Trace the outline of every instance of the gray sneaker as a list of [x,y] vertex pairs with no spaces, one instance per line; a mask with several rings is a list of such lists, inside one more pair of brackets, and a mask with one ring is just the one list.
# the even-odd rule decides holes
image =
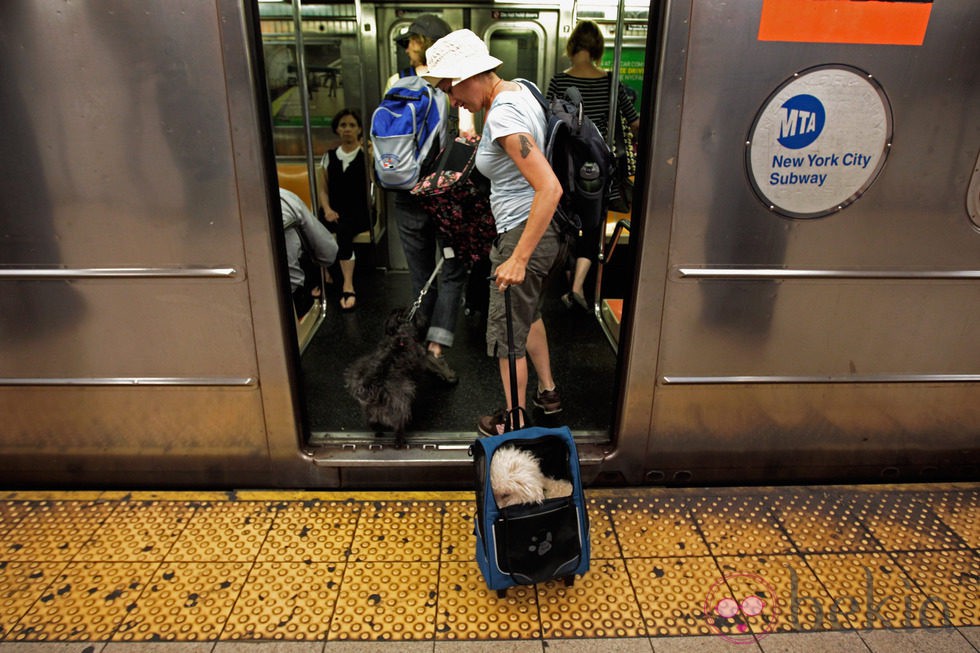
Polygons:
[[444,356],[435,356],[431,351],[427,351],[425,361],[425,366],[427,370],[438,377],[444,382],[451,385],[458,383],[458,377],[454,370],[449,366]]

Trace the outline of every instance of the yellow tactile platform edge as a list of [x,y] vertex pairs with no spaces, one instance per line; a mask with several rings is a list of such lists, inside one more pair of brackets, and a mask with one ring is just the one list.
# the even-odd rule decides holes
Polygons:
[[484,640],[714,635],[736,643],[772,633],[895,628],[979,626],[980,485],[959,485],[689,490],[638,488],[588,491],[592,553],[591,570],[571,587],[556,582],[511,589],[503,599],[487,589],[474,559],[471,492],[411,493],[301,492],[0,492],[0,641]]

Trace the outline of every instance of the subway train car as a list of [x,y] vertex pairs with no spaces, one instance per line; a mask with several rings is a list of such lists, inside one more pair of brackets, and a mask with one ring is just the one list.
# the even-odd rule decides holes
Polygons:
[[980,456],[980,5],[973,0],[916,1],[698,0],[423,3],[214,0],[111,0],[89,3],[17,0],[0,3],[0,114],[0,478],[7,487],[469,487],[477,417],[503,404],[496,363],[486,357],[480,299],[489,289],[475,269],[448,359],[461,376],[457,387],[422,378],[406,442],[368,428],[341,380],[346,366],[377,343],[384,314],[413,301],[400,244],[381,190],[368,183],[374,226],[357,238],[357,310],[340,312],[336,274],[311,273],[311,309],[296,309],[290,295],[277,186],[294,189],[316,211],[315,166],[336,141],[330,119],[342,107],[356,108],[367,122],[390,76],[408,62],[394,41],[423,12],[477,32],[503,62],[501,76],[529,78],[542,87],[568,65],[563,46],[578,20],[595,20],[607,38],[603,66],[636,93],[641,122],[633,211],[611,216],[590,293],[594,311],[567,310],[562,278],[549,291],[545,314],[565,410],[557,416],[576,436],[586,482],[593,484],[757,484],[977,479]]

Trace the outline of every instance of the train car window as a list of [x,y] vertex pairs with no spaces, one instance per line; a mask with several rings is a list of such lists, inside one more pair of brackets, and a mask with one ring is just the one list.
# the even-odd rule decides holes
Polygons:
[[542,56],[544,35],[538,26],[531,24],[522,26],[502,24],[490,27],[486,37],[491,54],[504,62],[499,71],[500,75],[506,79],[525,78],[540,86],[544,84],[544,68]]
[[[304,120],[295,43],[264,43],[267,79],[270,95],[277,156],[298,156],[304,153],[305,142],[303,136]],[[346,106],[342,70],[340,66],[340,40],[327,40],[323,42],[304,45],[307,95],[310,125],[319,139],[328,139],[326,129],[331,126],[331,119],[338,109]]]
[[[353,4],[325,5],[302,3],[301,31],[298,32],[292,6],[288,3],[260,3],[262,42],[277,161],[295,162],[306,159],[309,149],[316,160],[338,141],[332,130],[332,118],[341,108],[352,107],[362,111],[362,99],[355,8]],[[307,129],[312,143],[307,143]]]

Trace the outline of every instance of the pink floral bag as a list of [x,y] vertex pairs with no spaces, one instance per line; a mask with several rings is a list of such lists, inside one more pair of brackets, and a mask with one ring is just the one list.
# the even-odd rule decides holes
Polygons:
[[487,257],[496,232],[489,201],[490,182],[475,167],[475,158],[479,137],[457,137],[441,154],[435,170],[421,179],[410,192],[418,198],[423,209],[433,218],[444,246],[451,246],[456,257],[471,263]]

